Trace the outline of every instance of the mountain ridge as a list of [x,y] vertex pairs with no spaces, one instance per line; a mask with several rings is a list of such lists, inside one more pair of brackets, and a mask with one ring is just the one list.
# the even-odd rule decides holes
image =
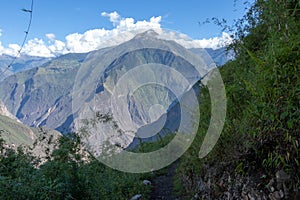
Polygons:
[[[39,67],[17,73],[0,82],[0,98],[6,105],[9,111],[25,124],[35,127],[40,126],[46,126],[57,130],[64,133],[71,132],[76,129],[76,124],[87,117],[92,110],[96,111],[100,110],[102,114],[111,112],[111,101],[112,89],[120,78],[127,72],[140,65],[154,63],[171,66],[185,76],[189,82],[191,88],[201,77],[194,76],[200,72],[202,76],[208,71],[208,67],[212,67],[216,66],[205,50],[194,53],[173,41],[169,41],[156,38],[155,34],[149,32],[142,35],[138,35],[131,40],[120,45],[99,50],[84,54],[68,54],[51,60]],[[151,122],[148,114],[149,104],[146,99],[151,99],[160,104],[159,98],[153,98],[152,94],[162,94],[163,88],[147,89],[135,93],[135,98],[129,98],[125,100],[125,104],[132,105],[130,112],[135,113],[131,118],[139,125]],[[166,73],[164,77],[151,69],[144,68],[145,71],[139,75],[153,74],[151,76],[158,78],[172,86],[180,87],[181,79],[170,79]],[[176,99],[167,94],[167,98],[164,103],[166,108]],[[111,133],[111,124],[105,124],[103,130]],[[96,98],[101,99],[97,105],[91,105],[91,101]],[[202,57],[207,65],[197,63],[198,57]],[[124,121],[123,127],[129,126],[128,122]],[[184,58],[188,58],[195,63],[190,63]],[[83,106],[77,109],[73,104]],[[128,140],[125,137],[119,140]],[[197,71],[195,65],[199,65]],[[138,103],[143,100],[144,104]],[[134,131],[137,128],[131,127]],[[76,92],[76,87],[80,89]],[[148,75],[143,78],[149,78]]]

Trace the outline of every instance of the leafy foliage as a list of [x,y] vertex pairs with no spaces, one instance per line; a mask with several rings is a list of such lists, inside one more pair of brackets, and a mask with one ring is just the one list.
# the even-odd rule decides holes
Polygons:
[[299,187],[300,183],[299,125],[300,121],[300,48],[300,6],[298,1],[294,0],[256,0],[249,10],[247,14],[235,24],[235,42],[229,47],[235,51],[236,59],[222,67],[220,70],[226,87],[228,111],[225,126],[221,137],[217,145],[207,158],[203,160],[197,160],[197,156],[208,122],[210,109],[207,102],[210,100],[206,90],[202,89],[202,97],[201,110],[205,112],[200,117],[206,125],[199,127],[197,139],[183,158],[177,174],[178,178],[177,182],[179,189],[182,185],[184,189],[178,191],[193,194],[197,189],[197,181],[205,172],[205,167],[207,163],[220,169],[228,167],[228,162],[240,174],[250,173],[250,170],[266,174],[271,178],[278,170],[283,169],[293,175],[292,182],[290,189]]
[[52,152],[51,158],[38,167],[39,160],[21,148],[16,151],[6,146],[2,139],[0,142],[0,148],[2,153],[0,157],[0,198],[3,199],[128,199],[137,194],[143,194],[146,198],[150,188],[142,184],[143,179],[150,175],[131,174],[120,172],[107,167],[94,158],[87,156],[83,156],[80,146],[80,141],[78,137],[71,138],[61,137],[58,148]]

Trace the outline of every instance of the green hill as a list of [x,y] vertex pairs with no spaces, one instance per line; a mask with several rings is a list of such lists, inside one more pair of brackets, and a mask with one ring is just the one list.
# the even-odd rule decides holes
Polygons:
[[37,137],[33,131],[28,127],[8,117],[1,115],[0,116],[0,127],[1,135],[5,141],[9,144],[15,144],[16,146],[23,145],[32,145],[34,141]]

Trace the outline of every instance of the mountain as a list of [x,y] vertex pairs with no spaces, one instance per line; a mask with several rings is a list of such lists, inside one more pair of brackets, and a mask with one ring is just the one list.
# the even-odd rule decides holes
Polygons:
[[10,146],[17,147],[21,145],[32,146],[37,142],[32,151],[35,155],[44,156],[47,148],[52,149],[56,145],[55,141],[62,135],[58,132],[44,127],[36,128],[29,127],[23,124],[13,115],[9,112],[4,104],[0,100],[0,132],[1,138],[3,138],[6,144]]
[[[205,50],[198,49],[192,51],[185,48],[173,41],[168,41],[157,38],[154,33],[148,31],[135,37],[131,40],[120,45],[95,51],[85,54],[68,54],[52,60],[38,67],[12,75],[0,84],[0,98],[5,104],[10,112],[26,125],[35,127],[40,126],[46,126],[65,133],[83,128],[99,134],[87,135],[87,141],[102,141],[114,139],[113,143],[117,143],[124,147],[128,146],[132,142],[135,132],[160,118],[170,107],[178,97],[182,96],[204,75],[214,66],[212,60]],[[131,80],[130,85],[137,85],[145,80],[153,79],[157,82],[167,83],[167,86],[172,86],[175,91],[179,91],[177,94],[158,84],[153,88],[146,85],[131,92],[125,86],[117,84],[128,72],[132,73],[130,77],[138,77]],[[104,123],[95,127],[86,127],[84,122],[90,122],[94,116],[98,118]],[[164,71],[154,67],[165,68],[161,66],[168,66],[181,74],[187,81],[183,81],[182,77],[169,70]],[[128,94],[118,94],[117,99],[115,93],[115,87],[119,87],[119,92],[128,92]],[[157,110],[152,104],[164,105]],[[154,116],[147,111],[154,109]],[[139,71],[133,70],[138,66]],[[128,116],[120,119],[119,116]],[[111,117],[111,112],[116,115]],[[111,119],[105,121],[103,118]],[[115,128],[119,131],[117,135]],[[201,54],[202,59],[198,60]]]
[[223,47],[218,49],[206,48],[207,49],[195,48],[189,49],[189,50],[198,55],[202,57],[206,55],[207,54],[213,59],[217,66],[222,66],[230,60],[234,60],[234,54],[232,51],[228,51],[227,52],[226,47]]
[[17,58],[14,63],[13,63],[9,69],[7,68],[12,62],[15,58],[11,56],[7,55],[1,55],[0,58],[0,73],[4,71],[4,77],[1,73],[0,77],[0,81],[9,76],[15,73],[38,67],[51,60],[51,58],[39,57],[33,56],[23,55]]
[[5,144],[13,148],[19,147],[21,145],[31,147],[30,151],[35,155],[43,158],[46,156],[46,152],[52,152],[52,151],[58,143],[58,138],[62,135],[58,132],[45,127],[35,128],[29,127],[17,121],[6,116],[0,115],[0,134],[2,139],[3,137]]
[[25,145],[32,145],[35,139],[37,138],[34,132],[28,127],[15,120],[12,119],[6,116],[0,115],[0,125],[1,137],[9,144],[18,146],[22,144]]
[[32,130],[24,125],[13,115],[9,112],[4,104],[0,100],[0,127],[1,135],[7,143],[16,145],[20,145],[22,144],[27,145],[31,145],[36,138],[36,136]]
[[[80,63],[85,56],[85,54],[73,54],[61,56],[59,59],[55,59],[40,67],[18,73],[9,77],[4,81],[0,83],[1,87],[0,95],[8,109],[19,119],[25,124],[36,127],[46,125],[52,128],[57,128],[57,120],[61,120],[61,115],[58,110],[64,111],[61,113],[67,113],[71,108],[71,98],[69,94],[72,90],[75,77]],[[47,123],[44,122],[47,118]]]
[[2,115],[10,118],[19,122],[20,122],[14,115],[10,113],[2,101],[0,101],[0,115]]

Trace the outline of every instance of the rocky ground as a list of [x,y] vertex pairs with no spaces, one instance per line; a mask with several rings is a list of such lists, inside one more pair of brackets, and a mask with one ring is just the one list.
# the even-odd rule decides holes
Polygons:
[[242,172],[237,172],[237,170],[231,171],[230,165],[223,171],[210,166],[206,166],[207,172],[205,176],[198,178],[198,192],[194,195],[194,199],[227,199],[260,200],[278,200],[285,199],[300,200],[300,195],[299,188],[295,188],[291,182],[291,176],[283,170],[278,171],[272,176],[267,176],[265,173],[255,172],[243,174]]

